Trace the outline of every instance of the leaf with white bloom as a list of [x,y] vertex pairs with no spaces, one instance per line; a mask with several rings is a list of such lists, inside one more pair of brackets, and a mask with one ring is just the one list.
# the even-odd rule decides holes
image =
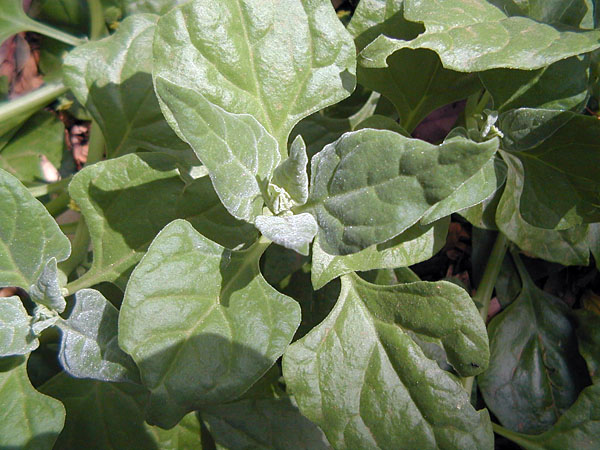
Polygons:
[[57,266],[57,262],[55,258],[51,258],[44,267],[36,283],[31,286],[29,290],[29,293],[32,299],[37,303],[43,305],[60,313],[64,311],[66,304],[60,284],[59,279],[59,274]]
[[31,319],[18,296],[12,297],[0,298],[0,357],[15,355],[23,355],[35,350],[40,343],[31,330]]
[[318,226],[313,216],[307,213],[285,216],[258,216],[256,220],[255,225],[264,236],[279,245],[294,250],[303,255],[308,255],[309,251],[309,245],[312,241],[318,230]]

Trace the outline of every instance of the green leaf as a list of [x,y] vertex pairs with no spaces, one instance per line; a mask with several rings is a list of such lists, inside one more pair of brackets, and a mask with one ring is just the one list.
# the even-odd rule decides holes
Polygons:
[[36,450],[50,450],[63,426],[65,418],[65,410],[62,404],[58,401],[40,393],[34,389],[28,378],[26,366],[26,357],[14,357],[0,359],[0,448],[7,449]]
[[258,216],[256,220],[256,226],[263,235],[268,239],[284,247],[292,249],[305,256],[309,255],[309,246],[318,231],[318,227],[313,215],[306,213],[288,216]]
[[31,331],[31,319],[18,296],[0,298],[0,357],[15,355],[25,355],[36,349],[39,345],[39,341]]
[[265,194],[274,170],[279,163],[280,159],[276,141],[253,116],[246,114],[232,114],[211,103],[201,94],[194,90],[174,84],[162,78],[156,78],[156,91],[160,99],[169,103],[165,108],[165,113],[176,131],[193,149],[200,160],[208,170],[216,192],[230,214],[239,219],[251,222],[262,212]]
[[540,22],[555,24],[561,24],[577,28],[594,28],[593,19],[593,15],[594,9],[593,0],[574,0],[567,2],[560,0],[531,0],[526,2],[522,2],[518,0],[489,0],[489,3],[493,4],[505,11],[508,16],[525,16]]
[[302,413],[322,428],[333,448],[476,449],[493,449],[493,438],[487,410],[478,412],[470,405],[467,393],[453,376],[439,368],[436,362],[427,358],[409,333],[413,331],[441,340],[451,364],[463,375],[478,373],[486,367],[489,355],[485,326],[468,294],[456,285],[445,282],[419,282],[390,286],[375,286],[355,276],[342,277],[342,289],[335,308],[319,326],[287,349],[283,361],[283,372],[288,388],[295,397]]
[[552,428],[542,434],[530,435],[516,433],[505,430],[501,434],[516,442],[527,450],[562,450],[566,449],[593,450],[597,448],[597,444],[600,439],[600,384],[595,384],[584,389],[572,407],[563,414]]
[[61,320],[58,325],[62,333],[59,356],[60,363],[69,375],[79,378],[90,378],[103,381],[120,382],[126,381],[139,382],[139,373],[130,356],[124,353],[118,346],[118,310],[97,291],[92,289],[84,289],[77,292],[75,298],[76,302],[67,320]]
[[206,408],[202,410],[202,418],[206,423],[217,445],[227,449],[253,449],[267,450],[271,449],[290,450],[326,450],[331,449],[321,430],[301,414],[289,397],[267,399],[245,400]]
[[523,218],[532,225],[542,228],[555,228],[564,229],[574,225],[600,221],[600,128],[595,117],[585,116],[570,112],[529,109],[524,108],[501,115],[499,127],[505,135],[502,144],[503,148],[519,158],[523,166],[524,174],[523,194],[521,198],[520,209]]
[[[518,159],[503,152],[503,156],[509,167],[505,188],[496,210],[496,223],[498,227],[507,237],[524,251],[536,257],[566,265],[587,265],[589,260],[589,249],[586,239],[588,231],[586,226],[578,226],[564,230],[553,230],[535,227],[526,222],[519,211],[519,204],[522,199],[523,186],[524,182],[522,165]],[[549,188],[549,182],[544,184]]]
[[486,0],[441,0],[434,2],[425,2],[417,0],[405,0],[404,5],[404,17],[411,21],[424,23],[426,31],[411,41],[398,40],[381,35],[361,52],[359,63],[365,67],[386,67],[386,59],[395,52],[404,48],[418,49],[423,48],[430,49],[438,53],[445,68],[463,72],[475,72],[498,68],[510,68],[526,70],[539,69],[560,60],[597,49],[600,45],[600,30],[576,30],[562,31],[563,27],[557,27],[520,16],[509,17],[502,9],[495,6]]
[[164,427],[173,426],[188,412],[212,403],[221,403],[238,397],[266,372],[281,355],[291,339],[300,321],[300,311],[296,302],[274,290],[260,275],[258,264],[261,255],[268,244],[258,243],[245,251],[230,251],[204,237],[182,219],[171,223],[160,232],[131,276],[119,317],[119,345],[132,356],[140,369],[142,380],[151,392],[148,413],[148,422]]
[[64,137],[64,124],[53,114],[46,111],[39,111],[20,127],[4,145],[0,141],[0,167],[15,176],[21,181],[26,183],[46,181],[46,177],[42,169],[41,162],[42,155],[55,167],[59,169],[63,153]]
[[594,312],[581,309],[576,311],[578,325],[576,333],[578,341],[579,351],[586,361],[589,374],[595,384],[600,381],[600,315]]
[[279,165],[275,170],[273,174],[273,183],[285,190],[296,204],[301,205],[307,202],[309,181],[307,171],[308,158],[306,151],[306,145],[300,134],[293,141],[290,147],[290,156]]
[[375,269],[394,268],[413,265],[431,258],[435,254],[445,245],[449,223],[449,219],[443,219],[438,222],[427,225],[416,224],[396,237],[387,242],[369,247],[357,253],[346,255],[332,255],[323,250],[318,238],[313,245],[313,250],[311,274],[314,289],[319,289],[334,278],[355,271],[366,271]]
[[123,8],[126,15],[130,15],[142,13],[149,13],[161,15],[165,14],[171,9],[179,4],[183,4],[185,0],[138,0],[134,1],[126,0],[122,0]]
[[61,313],[65,310],[66,304],[60,284],[59,279],[59,274],[57,266],[57,262],[55,258],[51,258],[44,267],[36,283],[31,285],[29,289],[29,294],[32,300],[38,304],[43,305],[50,309]]
[[62,401],[68,411],[65,426],[54,448],[58,450],[67,450],[89,448],[91,442],[95,448],[102,449],[154,450],[201,449],[199,423],[193,414],[185,417],[180,424],[169,430],[162,430],[144,423],[145,402],[148,396],[146,389],[129,383],[112,383],[72,378],[63,372],[53,378],[42,386],[42,391]]
[[175,155],[185,154],[189,151],[187,145],[176,137],[161,113],[152,82],[152,40],[158,16],[143,14],[130,17],[121,23],[116,33],[101,40],[87,43],[72,50],[65,60],[64,71],[65,82],[80,103],[85,106],[104,133],[108,156],[112,158],[141,149],[171,153]]
[[426,225],[447,216],[457,211],[461,211],[465,209],[481,203],[492,196],[505,182],[507,170],[506,166],[501,160],[496,158],[487,162],[484,166],[455,191],[443,200],[430,208],[421,220],[422,224]]
[[569,319],[569,307],[559,299],[537,288],[520,260],[517,256],[515,260],[523,286],[519,297],[491,321],[488,328],[491,354],[490,367],[476,379],[487,405],[504,426],[512,430],[535,434],[547,430],[575,401],[585,382],[585,364],[578,354],[574,327]]
[[572,57],[534,71],[505,69],[496,69],[480,73],[479,75],[486,89],[492,96],[495,110],[502,112],[521,107],[563,110],[578,109],[587,101],[590,63],[589,58]]
[[91,268],[77,283],[82,286],[90,286],[103,281],[111,281],[124,288],[130,271],[140,259],[157,233],[168,223],[176,218],[185,218],[210,238],[231,248],[254,239],[256,234],[252,226],[238,221],[231,217],[222,206],[207,177],[201,177],[186,186],[176,169],[177,161],[168,155],[156,153],[142,153],[129,155],[95,164],[84,169],[75,176],[69,186],[70,195],[80,207],[90,231],[94,252],[94,260]]
[[0,168],[0,214],[4,219],[0,222],[0,286],[15,286],[27,289],[37,281],[47,262],[54,257],[58,262],[66,259],[70,253],[70,244],[68,239],[60,230],[57,224],[42,204],[34,198],[24,186],[15,178]]
[[324,250],[331,254],[344,254],[355,253],[372,245],[386,241],[400,234],[421,219],[431,207],[451,194],[479,170],[493,157],[498,145],[497,139],[478,144],[460,137],[437,146],[415,139],[411,139],[390,131],[366,129],[346,134],[313,157],[311,164],[311,188],[309,200],[302,210],[312,212],[319,225],[319,241]]
[[[183,92],[194,91],[216,107],[233,114],[250,114],[276,139],[282,159],[286,157],[288,135],[298,121],[314,112],[343,100],[355,89],[355,48],[350,35],[339,21],[329,0],[311,0],[307,1],[287,0],[278,3],[243,0],[197,0],[175,8],[160,19],[154,44],[154,71],[155,83],[161,79],[181,88]],[[165,115],[174,128],[190,113],[189,109],[179,111],[171,108],[171,97],[159,94],[163,103]]]

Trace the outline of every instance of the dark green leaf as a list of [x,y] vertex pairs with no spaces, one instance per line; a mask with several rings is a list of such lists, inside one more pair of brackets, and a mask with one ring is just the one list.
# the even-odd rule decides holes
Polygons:
[[579,350],[586,361],[589,374],[593,382],[598,383],[600,380],[600,315],[595,312],[584,310],[577,310],[577,316],[578,322],[577,335]]

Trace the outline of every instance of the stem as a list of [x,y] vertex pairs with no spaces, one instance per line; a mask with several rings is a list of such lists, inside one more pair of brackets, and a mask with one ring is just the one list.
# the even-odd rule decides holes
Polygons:
[[[74,271],[85,258],[89,249],[90,236],[88,228],[82,215],[78,222],[74,238],[72,242],[72,249],[71,254],[67,260],[59,264],[59,269],[68,276]],[[68,294],[72,294],[71,290]]]
[[68,90],[62,83],[57,84],[50,84],[8,102],[0,103],[0,123],[12,119],[16,116],[35,110],[40,109]]
[[78,226],[79,221],[75,221],[73,222],[66,223],[62,224],[59,224],[59,227],[64,234],[75,234]]
[[520,433],[516,433],[503,427],[500,425],[492,422],[493,431],[499,435],[504,437],[525,448],[529,450],[544,450],[544,447],[539,446],[534,443],[529,439],[523,437]]
[[46,36],[57,40],[73,46],[78,46],[86,42],[86,40],[76,37],[62,31],[49,26],[39,22],[32,20],[30,25],[29,30]]
[[48,202],[45,206],[48,211],[53,217],[57,216],[68,209],[70,199],[69,195],[67,191],[63,191],[60,195]]
[[[485,324],[487,317],[490,303],[494,287],[510,242],[503,233],[499,232],[493,247],[484,272],[483,276],[476,293],[473,299],[476,304],[481,304],[480,314]],[[471,394],[474,377],[467,377],[462,379],[462,383],[469,395]]]
[[96,121],[92,121],[90,130],[90,134],[88,144],[88,153],[86,161],[85,166],[91,165],[103,159],[105,147],[105,142],[104,137]]
[[103,9],[100,0],[87,0],[89,10],[90,14],[90,39],[95,40],[99,39],[105,35],[106,33],[105,21]]
[[72,176],[70,176],[65,178],[54,183],[46,184],[30,187],[28,188],[30,193],[35,197],[40,197],[51,193],[56,192],[61,190],[67,186],[71,180]]

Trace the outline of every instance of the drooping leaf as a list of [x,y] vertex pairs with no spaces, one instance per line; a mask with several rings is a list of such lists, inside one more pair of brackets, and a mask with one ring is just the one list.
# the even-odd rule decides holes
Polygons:
[[63,336],[61,340],[59,358],[62,366],[69,375],[79,378],[89,378],[109,382],[139,382],[139,373],[130,356],[124,353],[118,346],[118,310],[97,291],[92,289],[84,289],[77,292],[75,298],[75,305],[67,320],[61,320],[58,324]]
[[386,67],[386,58],[402,48],[426,48],[435,51],[440,57],[445,68],[465,72],[475,72],[498,68],[508,68],[530,70],[542,68],[565,58],[592,51],[600,47],[600,30],[567,30],[520,16],[508,16],[506,12],[485,0],[441,0],[434,2],[425,2],[418,0],[404,0],[404,17],[411,21],[424,23],[426,31],[411,41],[398,40],[381,35],[361,52],[358,63],[366,67]]
[[318,230],[318,226],[313,216],[307,213],[288,216],[258,216],[256,220],[256,225],[259,230],[264,236],[277,244],[294,250],[303,255],[307,256],[309,252],[309,246]]
[[490,365],[486,371],[478,377],[478,384],[487,405],[505,427],[515,431],[535,434],[548,430],[576,400],[585,383],[585,363],[578,354],[574,328],[568,316],[569,307],[559,299],[537,288],[517,256],[515,260],[522,282],[522,289],[518,298],[492,320],[488,328],[491,354]]
[[495,110],[502,112],[517,108],[533,108],[567,110],[578,108],[587,100],[590,58],[572,57],[534,71],[505,69],[496,69],[480,73],[479,75],[486,89],[492,96]]
[[18,131],[3,145],[0,137],[0,167],[18,178],[21,182],[28,183],[46,181],[41,164],[41,158],[45,157],[55,167],[59,169],[63,153],[64,125],[51,112],[41,111],[34,115],[20,127]]
[[156,78],[156,90],[160,99],[169,103],[165,108],[167,116],[179,135],[192,147],[199,159],[208,170],[216,192],[228,211],[236,218],[251,222],[262,212],[269,181],[280,160],[276,141],[253,116],[246,114],[233,114],[206,100],[203,95],[194,90],[174,84],[162,78]]
[[186,144],[178,139],[165,120],[160,110],[152,82],[152,41],[158,16],[146,14],[139,14],[124,20],[114,34],[101,40],[87,43],[74,49],[66,58],[63,70],[65,82],[80,103],[85,106],[100,127],[105,138],[108,156],[112,158],[141,149],[177,154],[184,154],[189,150]]
[[420,220],[431,207],[447,197],[478,171],[493,157],[498,145],[497,139],[480,143],[461,138],[454,139],[437,146],[415,139],[411,139],[390,131],[366,129],[346,134],[313,157],[311,164],[311,184],[309,200],[302,210],[312,212],[319,225],[320,246],[329,254],[347,254],[357,252],[377,243],[384,242],[398,235]]
[[199,423],[193,414],[187,416],[176,426],[170,430],[164,430],[149,426],[144,421],[144,414],[148,393],[143,387],[128,383],[112,383],[72,378],[63,372],[44,384],[40,390],[62,401],[67,411],[67,416],[64,430],[60,435],[54,448],[58,450],[69,450],[77,448],[89,448],[92,442],[95,449],[161,450],[188,449],[201,450]]
[[69,186],[70,195],[80,207],[90,231],[94,254],[92,268],[82,277],[81,286],[89,286],[104,281],[111,281],[124,288],[129,272],[142,256],[159,230],[175,218],[186,218],[199,230],[208,237],[230,248],[253,240],[256,234],[252,226],[238,221],[231,217],[222,206],[207,177],[198,178],[188,185],[183,182],[177,170],[177,161],[168,155],[156,153],[139,153],[98,163],[84,169],[75,176]]
[[140,370],[143,384],[151,391],[147,421],[165,427],[173,426],[188,412],[207,404],[224,402],[238,397],[266,372],[288,345],[300,321],[300,311],[296,302],[274,290],[260,275],[258,263],[266,244],[258,243],[245,251],[230,251],[207,239],[181,219],[171,223],[160,232],[131,276],[119,317],[119,346],[132,356]]
[[322,431],[315,425],[303,416],[288,397],[266,399],[244,400],[206,408],[202,410],[202,418],[206,423],[217,445],[225,449],[254,449],[267,450],[271,449],[292,450],[326,450],[331,449]]
[[586,361],[589,374],[593,382],[597,384],[600,380],[600,315],[595,312],[582,309],[576,312],[577,316],[578,326],[576,331],[579,349],[579,351]]
[[43,268],[37,281],[29,289],[29,293],[33,301],[50,309],[62,313],[66,306],[66,300],[64,299],[62,290],[60,284],[56,258],[52,257]]
[[0,298],[0,357],[4,357],[14,355],[25,355],[36,349],[39,345],[39,341],[31,331],[31,319],[18,296],[12,297]]
[[342,280],[342,289],[335,308],[319,326],[287,349],[283,361],[283,371],[288,390],[294,395],[303,414],[322,428],[333,448],[393,448],[416,449],[428,448],[461,449],[470,448],[493,449],[491,426],[486,410],[478,412],[470,405],[467,393],[452,375],[441,370],[435,362],[427,358],[409,333],[413,331],[441,339],[450,363],[462,374],[474,374],[486,368],[488,355],[487,338],[484,325],[471,299],[461,288],[446,282],[418,282],[393,286],[375,286],[354,276],[344,276]]
[[415,225],[391,240],[384,243],[372,246],[356,253],[342,256],[329,254],[323,250],[318,238],[313,245],[313,251],[311,273],[314,289],[319,289],[336,277],[355,271],[366,271],[374,269],[394,268],[413,265],[428,259],[438,252],[446,244],[446,236],[450,219],[443,219],[438,222],[425,226],[419,224]]
[[524,172],[523,192],[519,208],[524,219],[536,227],[565,229],[575,225],[600,221],[600,129],[596,118],[569,112],[523,108],[501,115],[499,127],[505,135],[502,144],[503,148],[520,159]]
[[42,394],[34,389],[28,378],[26,366],[26,357],[20,357],[4,358],[0,359],[0,448],[7,449],[38,450],[51,450],[56,439],[63,427],[65,416],[65,409],[59,401]]
[[[258,2],[246,0],[197,0],[175,8],[160,19],[154,44],[154,75],[156,84],[161,79],[185,90],[194,91],[215,106],[233,114],[251,114],[277,141],[283,159],[287,154],[287,139],[292,128],[301,119],[318,110],[343,100],[353,91],[355,83],[355,49],[351,37],[337,17],[329,0]],[[175,129],[188,112],[172,109],[169,95],[159,93],[167,119]]]
[[570,448],[581,450],[595,450],[600,439],[600,384],[595,384],[583,390],[572,407],[563,414],[552,428],[542,434],[530,435],[510,432],[504,434],[527,450],[562,450]]
[[47,262],[54,257],[58,262],[66,259],[70,253],[70,244],[68,239],[60,230],[57,224],[42,204],[34,198],[24,186],[15,178],[0,168],[0,214],[3,218],[0,222],[0,286],[16,286],[27,289],[36,282]]
[[499,229],[513,242],[526,252],[537,257],[565,265],[587,265],[589,258],[589,249],[586,241],[587,233],[587,226],[578,226],[565,230],[554,230],[539,228],[531,225],[524,220],[519,210],[519,204],[522,199],[523,183],[523,170],[519,160],[509,154],[504,153],[503,156],[509,167],[505,189],[499,202],[496,213],[496,223]]

